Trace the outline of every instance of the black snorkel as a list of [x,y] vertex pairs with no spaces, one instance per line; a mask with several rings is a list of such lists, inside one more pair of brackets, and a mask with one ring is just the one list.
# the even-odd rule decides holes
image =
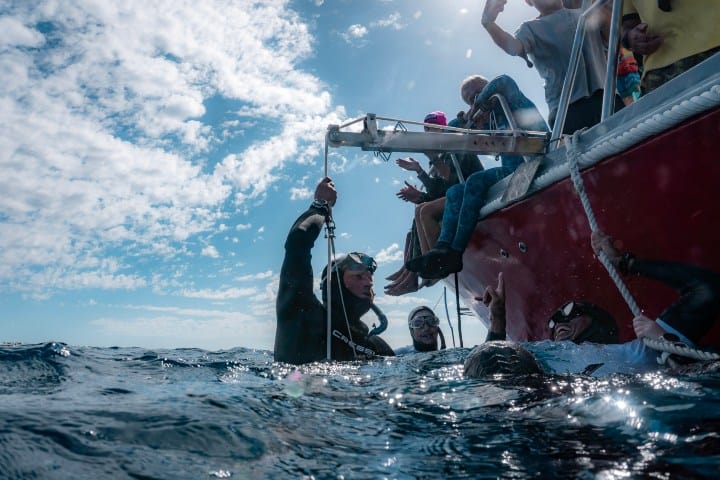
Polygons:
[[369,305],[371,309],[378,317],[379,323],[378,327],[373,324],[373,327],[368,334],[368,337],[375,335],[379,335],[387,329],[388,325],[388,321],[386,316],[380,309],[375,303]]

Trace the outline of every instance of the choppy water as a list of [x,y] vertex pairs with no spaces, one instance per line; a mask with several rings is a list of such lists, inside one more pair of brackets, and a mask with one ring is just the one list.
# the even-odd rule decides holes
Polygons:
[[220,352],[186,349],[153,351],[127,348],[92,348],[51,344],[0,346],[0,478],[111,478],[115,479],[290,478],[339,479],[496,478],[716,478],[720,461],[720,373],[676,377],[665,373],[597,378],[562,376],[484,381],[464,379],[461,368],[468,349],[411,355],[388,361],[320,364],[298,368],[273,363],[271,352],[242,349]]

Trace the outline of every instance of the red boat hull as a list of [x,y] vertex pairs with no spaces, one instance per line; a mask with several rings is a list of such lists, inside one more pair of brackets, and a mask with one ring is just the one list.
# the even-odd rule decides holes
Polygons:
[[[546,320],[560,306],[570,300],[583,300],[598,304],[613,314],[620,326],[621,341],[634,339],[631,313],[602,264],[595,258],[590,246],[590,228],[578,196],[568,177],[520,201],[493,213],[479,222],[464,258],[464,269],[460,274],[460,294],[483,319],[487,317],[485,307],[474,298],[496,282],[498,272],[503,271],[506,287],[507,331],[510,338],[520,341],[535,341],[549,338]],[[649,139],[618,155],[605,159],[581,172],[599,227],[617,240],[621,250],[630,251],[641,257],[691,263],[720,272],[720,202],[714,195],[720,191],[720,160],[715,143],[720,137],[720,109],[715,109],[662,134]],[[677,293],[661,283],[643,277],[625,277],[628,288],[645,314],[654,319],[678,297]],[[720,321],[703,340],[702,344],[720,344]]]

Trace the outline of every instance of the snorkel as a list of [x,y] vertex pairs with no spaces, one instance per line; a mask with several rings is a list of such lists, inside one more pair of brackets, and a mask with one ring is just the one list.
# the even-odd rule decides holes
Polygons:
[[386,330],[388,326],[388,321],[386,316],[376,304],[372,303],[370,306],[371,310],[375,313],[378,318],[380,324],[377,326],[373,325],[373,329],[368,333],[368,337],[371,336],[380,334]]

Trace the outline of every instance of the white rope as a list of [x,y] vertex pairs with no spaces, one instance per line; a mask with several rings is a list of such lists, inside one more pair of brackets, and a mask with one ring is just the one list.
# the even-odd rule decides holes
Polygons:
[[703,361],[720,359],[720,354],[701,350],[689,346],[680,342],[673,342],[663,339],[657,339],[643,338],[645,345],[657,351],[675,354],[685,357]]
[[[581,155],[577,145],[580,132],[576,132],[572,137],[570,144],[567,149],[568,165],[572,181],[579,196],[589,222],[592,232],[599,230],[597,224],[588,195],[585,190],[583,181],[579,171],[578,164]],[[599,259],[608,272],[634,316],[640,315],[641,311],[616,269],[604,251],[599,252]]]
[[[578,163],[582,155],[579,151],[578,144],[579,132],[575,132],[567,149],[568,167],[573,184],[579,196],[592,231],[597,231],[598,227],[589,198],[585,190],[583,181],[579,171]],[[643,337],[643,341],[646,346],[657,351],[671,353],[698,360],[711,360],[720,359],[720,355],[696,349],[681,343],[674,343],[666,340]],[[599,259],[608,272],[634,316],[640,315],[641,311],[616,269],[604,251],[599,251]]]

